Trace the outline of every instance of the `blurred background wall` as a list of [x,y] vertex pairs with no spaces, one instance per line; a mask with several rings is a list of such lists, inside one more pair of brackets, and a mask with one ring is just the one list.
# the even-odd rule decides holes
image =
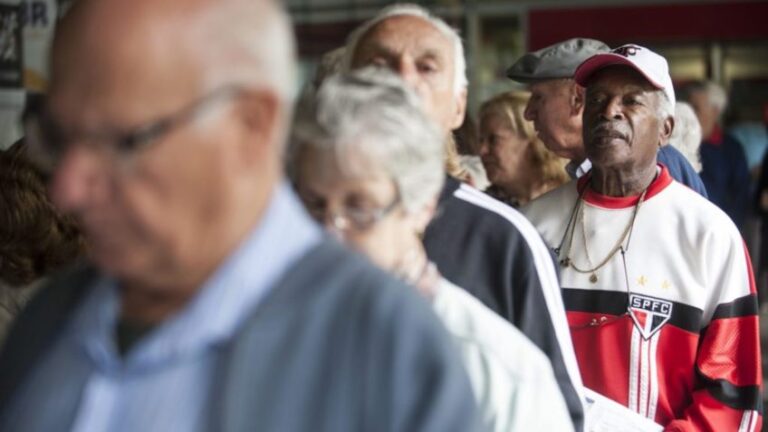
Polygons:
[[[647,46],[666,56],[670,63],[672,75],[677,84],[696,79],[711,79],[725,86],[730,91],[731,105],[740,111],[731,115],[762,120],[764,105],[768,99],[768,1],[594,0],[525,1],[515,0],[432,0],[414,2],[427,6],[461,30],[467,51],[470,83],[470,106],[475,109],[482,100],[500,91],[508,90],[514,85],[504,77],[504,70],[522,54],[571,37],[589,37],[601,40],[612,46],[632,42]],[[324,53],[343,44],[349,31],[382,7],[395,2],[378,0],[286,0],[295,21],[304,74],[311,74],[319,57]]]
[[[467,50],[471,113],[484,99],[515,86],[503,76],[505,69],[524,53],[570,37],[593,37],[614,46],[629,42],[643,44],[665,55],[670,62],[673,78],[678,84],[695,79],[711,79],[725,86],[729,90],[731,108],[726,119],[734,122],[746,119],[762,122],[768,100],[768,1],[600,0],[523,1],[513,0],[415,0],[443,17],[462,32]],[[23,91],[43,91],[47,80],[47,54],[56,20],[73,0],[0,0],[0,50],[3,54],[0,64],[4,72],[18,64],[23,79],[14,85],[0,80],[0,148],[6,147],[19,137],[18,115],[23,105]],[[349,31],[381,8],[395,2],[382,0],[285,0],[296,23],[303,77],[311,76],[322,54],[343,44]],[[7,17],[11,9],[16,9],[16,21]],[[4,61],[14,50],[17,57],[11,62]]]

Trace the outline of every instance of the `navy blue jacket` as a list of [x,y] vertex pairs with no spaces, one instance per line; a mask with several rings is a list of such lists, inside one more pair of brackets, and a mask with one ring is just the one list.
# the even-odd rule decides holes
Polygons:
[[[520,330],[549,357],[557,380],[566,402],[576,430],[583,430],[584,414],[572,373],[578,374],[572,343],[568,335],[566,315],[561,302],[559,286],[553,268],[549,274],[546,265],[552,265],[553,257],[536,230],[525,217],[516,210],[467,185],[462,184],[448,176],[440,197],[438,211],[425,233],[424,242],[428,256],[445,278],[469,292]],[[555,325],[565,327],[566,339],[559,338]],[[569,355],[562,355],[567,348]]]
[[727,214],[741,231],[745,220],[746,213],[750,203],[750,176],[745,155],[741,144],[729,135],[725,135],[721,142],[717,143],[709,141],[703,142],[700,148],[702,167],[701,177],[708,191],[710,200]]
[[707,188],[699,175],[681,153],[674,146],[667,145],[660,148],[657,155],[658,162],[666,166],[670,174],[674,179],[690,188],[704,197],[708,198]]

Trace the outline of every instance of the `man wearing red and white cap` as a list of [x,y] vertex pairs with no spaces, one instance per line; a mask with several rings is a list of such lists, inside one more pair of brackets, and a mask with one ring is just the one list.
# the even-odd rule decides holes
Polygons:
[[584,385],[673,431],[725,430],[752,431],[761,429],[761,369],[756,298],[749,259],[736,227],[725,214],[708,201],[671,178],[666,168],[656,162],[657,147],[668,139],[674,127],[673,109],[675,97],[665,58],[641,46],[627,45],[586,59],[577,69],[574,80],[586,88],[583,133],[586,154],[594,166],[588,174],[539,198],[523,210],[557,254],[561,269],[563,294],[573,341]]

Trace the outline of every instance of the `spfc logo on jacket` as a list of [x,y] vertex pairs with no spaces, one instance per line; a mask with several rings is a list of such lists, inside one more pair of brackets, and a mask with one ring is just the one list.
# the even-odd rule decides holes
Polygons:
[[631,294],[629,301],[629,312],[631,317],[644,339],[648,339],[656,333],[671,318],[673,306],[672,302],[636,294]]

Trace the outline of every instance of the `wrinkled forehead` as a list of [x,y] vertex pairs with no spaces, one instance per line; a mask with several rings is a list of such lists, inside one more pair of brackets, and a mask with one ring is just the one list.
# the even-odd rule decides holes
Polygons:
[[589,79],[587,83],[587,92],[606,91],[610,90],[613,91],[649,93],[655,93],[659,90],[655,87],[639,72],[632,67],[621,65],[613,65],[604,68],[594,73]]
[[528,91],[530,91],[532,96],[538,99],[548,98],[565,97],[569,96],[570,92],[570,87],[574,80],[557,78],[553,79],[542,80],[530,83],[527,86]]
[[434,24],[421,17],[409,15],[397,15],[386,18],[372,26],[359,40],[353,55],[355,61],[372,53],[408,54],[415,57],[419,57],[427,55],[440,58],[452,62],[454,54],[452,41],[449,36],[440,31]]

